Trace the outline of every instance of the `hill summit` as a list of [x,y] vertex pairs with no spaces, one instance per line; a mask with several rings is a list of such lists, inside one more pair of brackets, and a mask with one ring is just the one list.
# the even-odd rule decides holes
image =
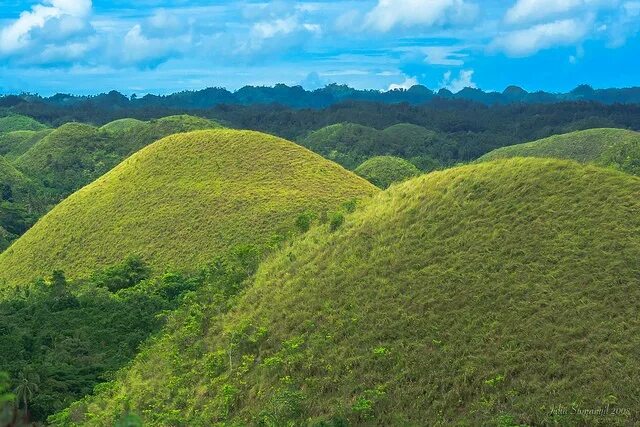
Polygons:
[[293,228],[297,215],[309,210],[318,214],[335,209],[348,200],[375,194],[377,189],[364,180],[313,153],[288,141],[256,132],[224,130],[208,130],[169,136],[136,153],[101,178],[72,195],[57,206],[0,256],[0,278],[13,282],[26,281],[60,269],[75,277],[99,268],[117,263],[129,254],[142,255],[155,270],[170,267],[184,269],[199,267],[225,248],[246,243],[264,243],[276,233],[284,233]]

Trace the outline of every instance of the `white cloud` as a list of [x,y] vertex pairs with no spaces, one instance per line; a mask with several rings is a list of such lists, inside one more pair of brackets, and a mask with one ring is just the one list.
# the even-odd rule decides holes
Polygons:
[[534,54],[542,50],[557,46],[569,46],[577,43],[584,39],[592,25],[592,19],[585,19],[581,20],[573,19],[566,19],[543,24],[539,24],[526,29],[509,32],[501,35],[494,39],[491,45],[492,49],[502,51],[511,56],[520,57]]
[[458,66],[464,65],[464,59],[467,55],[459,52],[457,47],[453,46],[430,46],[422,49],[426,57],[423,62],[433,65]]
[[386,32],[398,26],[408,27],[441,25],[447,23],[456,23],[469,22],[477,16],[478,8],[475,4],[462,0],[378,0],[376,7],[365,16],[365,27],[379,31]]
[[452,72],[450,71],[446,72],[443,76],[443,80],[441,84],[442,87],[449,90],[454,93],[456,93],[467,87],[472,88],[477,88],[477,85],[473,81],[474,70],[461,70],[457,78],[452,78]]
[[142,26],[140,24],[136,24],[128,31],[123,40],[120,52],[114,60],[120,62],[124,65],[155,66],[173,56],[179,55],[183,50],[188,49],[192,41],[190,35],[185,35],[169,38],[158,38],[150,37],[144,33]]
[[616,7],[620,1],[617,0],[519,0],[506,12],[505,20],[509,23],[523,23],[556,18],[560,15],[575,11],[581,9],[587,11],[595,11],[601,8]]
[[609,47],[616,48],[624,45],[629,38],[632,37],[640,31],[640,1],[628,1],[623,4],[617,17],[608,27],[609,33]]
[[[44,28],[49,21],[56,20],[60,20],[67,25],[66,30],[69,30],[79,26],[76,20],[64,18],[85,18],[90,14],[92,7],[92,0],[48,0],[40,4],[33,6],[31,10],[23,12],[17,20],[2,29],[0,33],[0,53],[8,54],[13,53],[27,47],[32,41],[31,36],[33,31]],[[60,28],[65,29],[64,25]]]
[[405,76],[405,81],[399,84],[392,84],[388,87],[388,91],[397,90],[401,89],[402,90],[407,90],[414,86],[418,85],[419,83],[416,77],[411,77]]

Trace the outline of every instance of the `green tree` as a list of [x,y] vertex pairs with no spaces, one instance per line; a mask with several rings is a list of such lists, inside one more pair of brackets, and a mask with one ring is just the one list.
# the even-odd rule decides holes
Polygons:
[[14,390],[15,396],[18,406],[19,406],[21,402],[26,416],[28,416],[28,404],[33,398],[34,394],[39,391],[39,378],[37,374],[25,374],[24,372],[20,374],[20,376],[18,384]]

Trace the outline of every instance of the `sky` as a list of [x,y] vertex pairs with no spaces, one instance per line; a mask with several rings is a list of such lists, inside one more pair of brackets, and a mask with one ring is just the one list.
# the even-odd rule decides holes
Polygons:
[[583,83],[597,88],[640,86],[640,0],[420,0],[274,1],[134,0],[0,0],[0,93],[32,92],[47,95],[58,93],[94,94],[115,89],[127,94],[166,93],[216,86],[234,90],[246,85],[271,85],[282,83],[314,89],[333,82],[361,89],[388,90],[421,84],[433,89],[446,88],[455,92],[467,87],[501,91],[511,84],[533,91],[566,92]]

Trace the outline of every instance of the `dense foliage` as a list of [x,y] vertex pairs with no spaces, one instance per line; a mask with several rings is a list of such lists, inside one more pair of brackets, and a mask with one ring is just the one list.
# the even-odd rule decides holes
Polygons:
[[[294,109],[276,105],[234,105],[226,104],[208,108],[189,109],[176,106],[148,106],[137,108],[122,106],[112,108],[113,104],[93,102],[62,105],[38,102],[18,103],[7,110],[29,115],[54,127],[72,121],[97,124],[104,124],[120,118],[135,118],[145,120],[183,113],[187,113],[214,119],[230,127],[262,131],[296,141],[301,141],[311,132],[329,125],[348,122],[381,129],[400,123],[409,123],[424,127],[445,136],[453,142],[452,150],[448,155],[453,163],[470,161],[496,148],[539,139],[556,134],[598,127],[613,127],[640,130],[640,104],[624,105],[619,104],[605,105],[594,102],[567,102],[548,104],[520,104],[488,106],[468,101],[440,99],[422,105],[398,104],[385,104],[369,102],[347,102],[320,109]],[[394,153],[379,152],[371,155],[382,155]],[[436,159],[448,163],[448,158]]]
[[497,149],[480,158],[479,161],[486,161],[500,158],[521,157],[541,157],[570,159],[585,163],[593,163],[603,166],[612,167],[634,175],[640,175],[640,133],[621,129],[591,129],[551,137],[537,141]]
[[13,167],[10,163],[0,156],[0,251],[4,250],[12,241],[27,230],[35,221],[40,214],[44,211],[45,207],[43,200],[42,192],[35,183]]
[[[638,422],[636,390],[640,373],[638,318],[634,313],[640,301],[637,261],[640,257],[639,179],[622,173],[565,161],[538,159],[516,159],[485,163],[432,173],[391,188],[355,212],[340,227],[318,227],[260,267],[255,280],[230,311],[212,295],[176,312],[162,336],[152,342],[117,379],[57,418],[59,425],[108,425],[129,410],[139,412],[147,425],[500,425],[630,425]],[[608,417],[575,411],[610,407]],[[558,407],[568,408],[563,412],[551,412]]]
[[378,187],[384,189],[388,188],[391,184],[401,182],[420,174],[420,171],[411,163],[401,158],[389,156],[382,156],[378,157],[374,157],[366,161],[355,169],[355,173],[371,182]]
[[379,190],[365,180],[309,151],[288,141],[251,131],[209,130],[168,136],[136,153],[101,178],[64,200],[9,248],[0,255],[0,280],[12,282],[33,279],[56,269],[64,270],[70,277],[77,277],[98,268],[120,261],[123,253],[144,253],[154,272],[169,267],[188,269],[199,266],[229,246],[245,243],[263,244],[275,234],[294,229],[297,215],[308,210],[320,215],[335,208],[345,201],[374,194]]
[[289,86],[279,83],[273,87],[257,86],[246,86],[234,92],[222,88],[212,87],[197,91],[186,91],[160,96],[148,94],[141,98],[134,94],[129,98],[116,91],[92,96],[76,96],[68,94],[59,94],[49,97],[42,97],[35,95],[8,96],[0,97],[0,106],[14,106],[26,103],[79,108],[88,110],[101,109],[117,110],[131,108],[208,108],[223,104],[249,105],[262,104],[278,104],[296,108],[322,108],[346,101],[365,101],[385,103],[399,103],[403,102],[417,105],[442,100],[464,100],[488,104],[503,104],[554,103],[566,101],[595,101],[607,104],[626,103],[640,103],[640,87],[616,89],[594,89],[587,85],[582,85],[567,93],[528,92],[518,86],[509,86],[502,92],[488,92],[468,87],[455,94],[445,88],[435,92],[419,84],[407,90],[401,89],[384,92],[376,90],[360,90],[351,88],[345,85],[331,84],[323,88],[308,92],[300,86]]
[[[194,291],[201,288],[220,291],[227,298],[237,293],[245,279],[254,271],[263,250],[249,245],[233,249],[212,261],[207,267],[190,276],[167,272],[149,279],[149,270],[139,258],[131,258],[123,263],[95,273],[87,279],[67,282],[61,272],[57,272],[47,281],[39,280],[3,293],[0,300],[0,369],[9,372],[14,388],[24,378],[29,378],[38,387],[28,399],[28,411],[31,419],[43,421],[50,415],[65,408],[75,401],[92,392],[95,386],[109,379],[112,373],[133,358],[142,343],[159,329],[170,312],[183,303],[189,303],[195,296]],[[22,410],[26,406],[19,402]]]

